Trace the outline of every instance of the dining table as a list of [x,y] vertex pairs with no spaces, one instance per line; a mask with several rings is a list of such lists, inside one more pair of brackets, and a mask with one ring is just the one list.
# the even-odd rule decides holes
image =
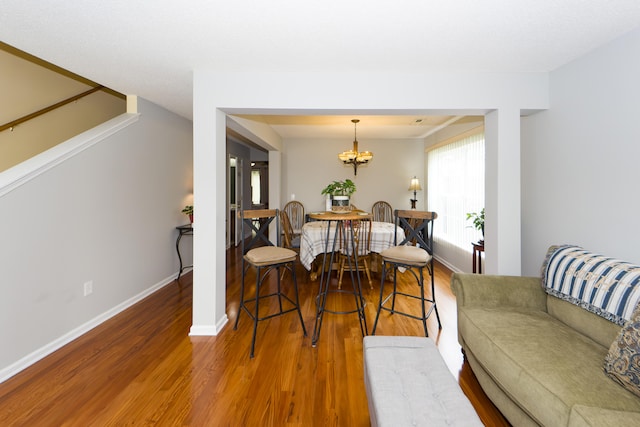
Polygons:
[[[305,223],[302,228],[300,246],[300,260],[302,264],[307,270],[311,271],[313,266],[313,262],[317,257],[325,252],[327,235],[329,235],[328,247],[332,247],[335,234],[334,232],[335,223],[331,223],[332,230],[327,234],[328,221],[316,220]],[[373,221],[371,223],[371,241],[370,248],[371,252],[378,253],[390,247],[394,246],[394,242],[396,226],[394,223]],[[402,241],[405,236],[403,228],[398,228],[398,241]],[[326,213],[325,216],[332,218],[333,213]]]
[[[341,236],[349,236],[351,247],[356,247],[353,238],[353,233],[348,232],[354,221],[371,221],[371,239],[370,247],[371,251],[380,251],[394,245],[396,225],[389,223],[373,222],[371,213],[359,211],[337,213],[329,211],[308,214],[311,221],[303,224],[300,245],[300,258],[301,262],[307,270],[311,270],[315,258],[322,254],[322,262],[320,284],[316,301],[316,316],[311,346],[315,347],[318,342],[325,312],[341,314],[357,313],[363,337],[368,335],[367,323],[364,308],[365,304],[362,292],[359,274],[355,274],[355,278],[352,282],[353,290],[349,291],[342,289],[331,290],[329,286],[332,266],[335,256],[337,239]],[[329,293],[345,293],[352,294],[355,299],[355,309],[346,311],[331,311],[325,306]],[[398,238],[404,238],[404,230],[398,229]],[[358,257],[354,257],[355,271],[358,271]]]

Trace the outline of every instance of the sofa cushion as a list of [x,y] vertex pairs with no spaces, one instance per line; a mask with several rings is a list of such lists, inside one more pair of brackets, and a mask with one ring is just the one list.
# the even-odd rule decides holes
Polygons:
[[640,305],[638,305],[635,310],[631,319],[621,330],[616,340],[612,343],[608,353],[605,359],[604,370],[607,375],[619,384],[636,395],[640,396]]
[[640,412],[636,412],[609,410],[598,407],[592,407],[581,405],[577,405],[572,408],[568,427],[609,427],[636,426],[640,425]]
[[550,295],[547,295],[547,312],[553,317],[603,346],[607,349],[618,335],[621,326],[614,323],[592,313],[578,306]]
[[541,425],[567,425],[572,407],[577,404],[623,411],[629,410],[640,412],[640,400],[607,378],[601,368],[607,349],[542,311],[530,310],[511,310],[505,307],[491,309],[459,307],[459,327],[467,348],[504,392],[529,413],[532,418]]
[[640,300],[640,267],[633,264],[593,253],[576,246],[551,246],[542,266],[542,284],[547,293],[576,304],[617,324],[622,325],[629,320],[634,309]]

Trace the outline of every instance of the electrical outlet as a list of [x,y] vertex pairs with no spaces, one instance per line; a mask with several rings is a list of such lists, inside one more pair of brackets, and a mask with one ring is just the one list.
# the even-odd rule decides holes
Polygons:
[[88,295],[92,294],[93,290],[93,281],[88,281],[84,283],[84,296],[88,296]]

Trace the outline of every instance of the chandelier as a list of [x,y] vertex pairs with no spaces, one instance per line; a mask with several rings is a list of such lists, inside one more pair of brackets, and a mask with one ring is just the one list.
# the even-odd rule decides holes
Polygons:
[[352,164],[354,168],[354,175],[357,175],[357,168],[359,165],[368,163],[373,157],[373,153],[366,151],[360,152],[358,151],[357,130],[357,124],[359,121],[359,119],[352,119],[351,122],[354,123],[354,133],[353,150],[345,151],[339,154],[338,155],[339,159],[346,165]]

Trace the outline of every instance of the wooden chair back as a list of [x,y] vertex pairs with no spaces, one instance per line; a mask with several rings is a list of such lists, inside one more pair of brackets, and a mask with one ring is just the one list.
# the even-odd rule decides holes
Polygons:
[[281,228],[282,232],[283,242],[282,240],[283,247],[291,249],[298,249],[300,245],[294,245],[294,231],[288,216],[287,212],[283,210],[280,213]]
[[300,235],[302,227],[305,222],[305,211],[304,206],[301,202],[297,201],[291,201],[286,203],[282,211],[286,213],[290,222],[293,231],[293,235]]
[[344,230],[340,229],[340,246],[338,286],[340,290],[342,283],[342,279],[344,271],[353,269],[355,272],[356,258],[357,258],[358,271],[365,271],[371,288],[372,284],[369,264],[371,263],[371,245],[372,223],[371,219],[357,220],[349,221],[349,224],[345,226]]
[[388,202],[384,201],[378,201],[373,204],[372,209],[373,220],[380,222],[385,222],[394,223],[394,215],[392,207]]

